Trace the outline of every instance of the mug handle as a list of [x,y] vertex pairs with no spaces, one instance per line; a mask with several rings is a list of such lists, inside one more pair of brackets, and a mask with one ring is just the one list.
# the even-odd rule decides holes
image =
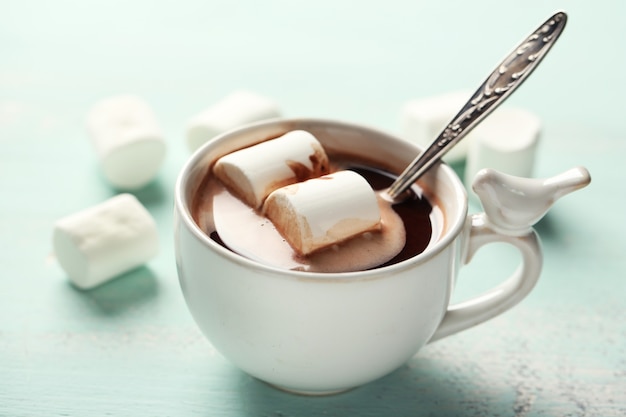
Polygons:
[[585,167],[576,167],[552,177],[535,179],[512,176],[492,169],[484,169],[478,172],[473,182],[472,187],[480,199],[484,209],[484,213],[468,217],[467,236],[461,257],[463,264],[468,264],[478,249],[486,244],[494,242],[503,242],[511,244],[519,250],[522,256],[522,263],[511,276],[498,286],[483,294],[467,301],[449,306],[439,326],[430,340],[431,342],[466,329],[499,315],[512,307],[528,295],[536,283],[540,275],[543,259],[539,237],[532,226],[541,219],[558,199],[563,196],[588,185],[592,179]]
[[429,343],[477,325],[503,313],[515,305],[528,295],[537,282],[541,272],[543,260],[540,241],[536,231],[532,228],[527,229],[526,233],[519,235],[501,233],[491,226],[486,215],[482,213],[470,217],[468,222],[470,228],[465,248],[465,252],[462,256],[463,264],[468,264],[479,248],[489,243],[498,242],[503,242],[511,244],[519,250],[522,256],[521,264],[511,276],[498,286],[483,294],[466,301],[449,306],[439,326],[429,341]]

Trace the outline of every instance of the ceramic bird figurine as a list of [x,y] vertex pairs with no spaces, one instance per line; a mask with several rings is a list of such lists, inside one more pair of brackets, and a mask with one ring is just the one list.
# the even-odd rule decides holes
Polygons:
[[561,197],[576,190],[584,187],[590,183],[590,175],[585,167],[576,167],[552,177],[538,179],[518,177],[502,173],[492,169],[484,169],[478,172],[473,182],[472,187],[480,199],[490,224],[514,234],[524,233],[544,216],[553,204]]

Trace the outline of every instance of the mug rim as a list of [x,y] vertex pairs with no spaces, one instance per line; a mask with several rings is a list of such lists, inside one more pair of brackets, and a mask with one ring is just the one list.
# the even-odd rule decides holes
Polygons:
[[462,231],[468,211],[468,198],[464,187],[453,169],[443,161],[438,162],[431,169],[440,170],[454,188],[457,201],[461,203],[458,217],[446,233],[431,246],[427,247],[424,251],[408,259],[386,266],[365,270],[342,272],[316,272],[293,270],[267,265],[250,259],[218,244],[205,233],[193,219],[191,212],[186,201],[185,194],[192,172],[202,160],[211,146],[215,143],[221,141],[226,137],[238,132],[242,133],[267,126],[283,124],[310,124],[355,129],[369,132],[375,135],[383,135],[404,142],[416,150],[415,156],[421,151],[420,147],[394,134],[363,124],[324,118],[310,118],[274,118],[248,124],[226,131],[209,140],[197,149],[187,160],[180,171],[175,184],[174,207],[179,222],[183,222],[185,226],[203,246],[207,247],[231,262],[247,268],[268,272],[275,275],[301,280],[324,281],[352,281],[386,277],[428,261],[440,253],[451,244]]

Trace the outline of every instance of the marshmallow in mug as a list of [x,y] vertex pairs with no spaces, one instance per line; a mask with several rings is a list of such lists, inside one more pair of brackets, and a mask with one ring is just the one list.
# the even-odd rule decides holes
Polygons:
[[279,117],[280,113],[278,106],[273,100],[252,92],[243,90],[233,92],[215,104],[194,117],[189,123],[187,130],[187,140],[189,149],[193,151],[219,134],[236,127],[257,121]]
[[329,161],[325,151],[316,138],[310,133],[303,130],[295,130],[287,133],[277,138],[262,142],[256,145],[233,152],[222,157],[217,161],[213,169],[215,176],[247,204],[256,209],[261,207],[266,197],[273,191],[282,186],[327,174],[329,169]]
[[151,109],[146,102],[137,96],[129,95],[122,95],[102,100],[95,105],[87,115],[87,128],[98,156],[101,167],[107,180],[117,188],[131,190],[140,188],[152,181],[160,168],[164,159],[166,148],[161,130]]
[[132,194],[120,194],[104,202],[58,220],[54,226],[53,239],[54,252],[59,263],[73,283],[81,289],[88,289],[99,285],[125,272],[142,265],[157,254],[159,247],[156,223],[144,206]]
[[[377,231],[381,229],[381,215],[375,193],[365,178],[353,171],[345,170],[280,188],[274,191],[268,196],[263,208],[265,214],[274,224],[279,231],[298,253],[306,255],[369,231]],[[332,210],[328,207],[332,201]]]
[[214,175],[240,199],[266,216],[295,251],[303,256],[347,240],[369,231],[379,231],[381,227],[381,215],[376,194],[365,178],[353,171],[341,171],[329,174],[329,159],[323,147],[311,133],[303,130],[293,130],[281,136],[225,155],[218,159],[213,168]]

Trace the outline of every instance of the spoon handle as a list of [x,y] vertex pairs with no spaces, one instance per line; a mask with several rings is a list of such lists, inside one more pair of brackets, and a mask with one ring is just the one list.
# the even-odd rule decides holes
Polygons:
[[426,171],[478,124],[502,103],[512,92],[516,90],[538,65],[556,41],[564,28],[567,20],[567,15],[563,12],[557,12],[542,24],[506,57],[488,77],[468,101],[428,148],[423,151],[405,170],[396,180],[387,191],[388,196],[395,199],[405,191]]

